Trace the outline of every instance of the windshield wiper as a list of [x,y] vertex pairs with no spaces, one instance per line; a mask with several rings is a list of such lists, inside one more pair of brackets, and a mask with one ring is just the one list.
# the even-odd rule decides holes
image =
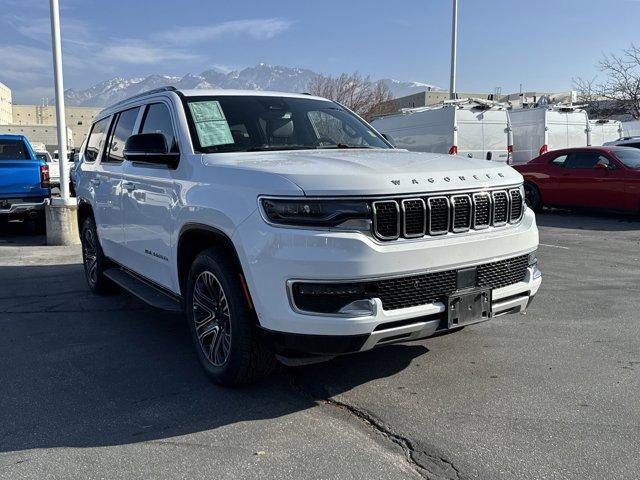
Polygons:
[[243,150],[247,152],[268,151],[296,150],[303,150],[313,149],[317,148],[313,146],[301,145],[293,145],[279,146],[267,145],[263,145],[258,147],[253,147]]
[[323,149],[368,149],[375,148],[375,147],[363,145],[352,145],[341,143],[337,143],[339,144],[324,146],[320,146],[316,148]]

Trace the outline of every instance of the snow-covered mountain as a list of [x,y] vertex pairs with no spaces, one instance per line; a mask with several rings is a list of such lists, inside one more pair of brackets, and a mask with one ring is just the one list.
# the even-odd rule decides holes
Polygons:
[[[318,74],[310,70],[306,69],[269,65],[262,63],[253,67],[227,72],[215,68],[203,72],[197,75],[189,74],[182,77],[166,75],[150,75],[146,77],[126,79],[121,77],[117,77],[100,83],[85,90],[78,90],[70,89],[65,91],[65,101],[68,106],[91,106],[98,107],[108,105],[137,94],[152,89],[170,85],[185,89],[226,88],[256,90],[268,90],[290,92],[303,92],[308,90],[308,85]],[[390,89],[394,97],[402,96],[430,89],[439,89],[432,85],[416,82],[406,82],[390,79],[383,79]]]

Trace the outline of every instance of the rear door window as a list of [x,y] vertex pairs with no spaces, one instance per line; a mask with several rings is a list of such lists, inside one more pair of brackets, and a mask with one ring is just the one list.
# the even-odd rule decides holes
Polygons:
[[85,160],[88,162],[94,162],[97,158],[104,142],[105,132],[109,124],[110,116],[99,121],[94,124],[89,135],[85,152]]
[[156,103],[148,106],[145,113],[142,123],[142,128],[140,133],[162,133],[165,138],[167,146],[170,152],[178,153],[178,147],[174,130],[169,109],[164,103]]
[[102,162],[117,163],[124,161],[124,156],[123,152],[126,141],[133,133],[133,131],[140,108],[139,106],[122,112],[118,115],[115,121],[115,125],[112,130],[107,154]]
[[568,156],[566,164],[567,168],[574,169],[593,169],[600,160],[604,158],[606,161],[606,158],[597,153],[591,152],[576,152]]
[[0,161],[5,160],[28,160],[31,158],[24,142],[25,141],[14,139],[2,139],[0,142]]

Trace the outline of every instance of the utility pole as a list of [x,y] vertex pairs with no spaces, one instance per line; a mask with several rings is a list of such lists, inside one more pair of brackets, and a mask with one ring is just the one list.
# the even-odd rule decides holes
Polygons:
[[58,0],[50,0],[50,11],[54,73],[55,93],[56,114],[58,149],[60,176],[60,191],[62,204],[68,204],[69,198],[69,182],[67,166],[67,137],[64,102],[64,94],[61,45],[59,9],[59,4]]
[[451,64],[450,87],[450,98],[451,100],[455,99],[456,95],[456,72],[457,50],[457,20],[458,0],[453,0],[452,30],[451,57]]
[[69,196],[69,177],[67,167],[67,133],[65,117],[63,76],[59,8],[59,0],[50,0],[50,13],[53,61],[58,149],[58,158],[60,174],[60,198],[52,198],[50,204],[45,207],[47,239],[48,245],[73,245],[79,243],[77,219],[77,202]]

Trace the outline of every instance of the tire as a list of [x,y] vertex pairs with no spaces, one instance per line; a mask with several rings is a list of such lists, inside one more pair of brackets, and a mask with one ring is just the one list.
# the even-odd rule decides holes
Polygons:
[[84,220],[80,233],[82,247],[83,265],[88,286],[93,293],[100,294],[110,293],[118,289],[114,283],[104,276],[104,272],[110,265],[101,248],[95,223],[94,217],[89,217]]
[[532,210],[537,213],[542,212],[543,204],[540,192],[537,186],[531,182],[524,182],[525,197],[525,201],[528,207],[532,209]]
[[197,256],[190,269],[185,300],[186,314],[194,345],[199,361],[207,374],[215,383],[226,386],[236,386],[249,383],[258,378],[270,374],[276,363],[275,356],[265,348],[258,338],[255,313],[248,305],[240,281],[240,273],[233,262],[225,252],[219,252],[214,249],[207,249]]

